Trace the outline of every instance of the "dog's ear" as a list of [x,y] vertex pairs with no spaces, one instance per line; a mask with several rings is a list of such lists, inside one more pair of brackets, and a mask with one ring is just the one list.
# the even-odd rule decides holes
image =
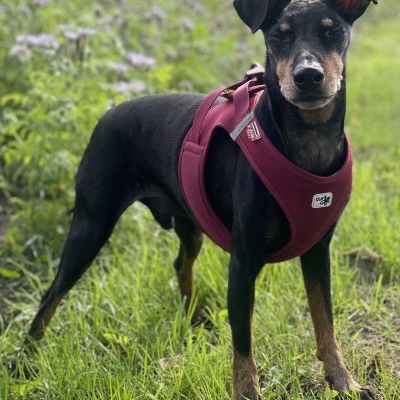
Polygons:
[[254,34],[259,29],[268,27],[281,13],[286,6],[290,3],[290,0],[234,0],[233,4],[239,16],[251,30]]
[[351,24],[363,14],[366,10],[371,2],[377,4],[378,0],[325,0],[327,4],[336,10],[342,17],[345,21]]

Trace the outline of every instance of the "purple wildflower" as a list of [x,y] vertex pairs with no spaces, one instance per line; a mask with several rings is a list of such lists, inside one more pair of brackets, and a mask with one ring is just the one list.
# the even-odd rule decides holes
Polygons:
[[87,37],[95,35],[96,31],[95,30],[91,28],[83,27],[78,29],[79,34],[84,37]]
[[71,29],[71,25],[67,23],[62,23],[58,25],[58,27],[61,31],[65,31]]
[[153,67],[155,64],[155,59],[146,55],[141,53],[130,52],[127,54],[127,58],[132,65],[138,67]]
[[165,11],[159,7],[155,6],[153,6],[145,15],[145,19],[150,20],[161,21],[165,19],[166,15]]
[[80,34],[78,32],[72,31],[65,31],[64,33],[64,37],[68,40],[72,41],[76,41],[80,38]]
[[121,27],[125,25],[125,19],[121,17],[106,17],[101,20],[101,24],[104,25],[115,25]]
[[195,3],[193,6],[193,9],[194,13],[200,14],[202,13],[204,9],[203,5],[199,3]]
[[127,64],[119,62],[109,62],[108,65],[110,69],[114,72],[119,73],[124,73],[128,71],[129,67]]
[[170,48],[171,49],[167,49],[165,52],[166,57],[170,59],[176,59],[178,56],[178,51],[177,53],[176,49]]
[[146,88],[146,84],[141,81],[133,81],[129,82],[119,82],[112,85],[112,86],[116,91],[121,93],[132,92],[139,93],[143,92]]
[[126,22],[124,18],[120,17],[116,17],[113,22],[115,25],[120,27],[124,26]]
[[48,0],[33,0],[33,4],[37,6],[47,6],[48,4]]
[[197,0],[186,0],[186,3],[190,6],[191,6],[193,10],[195,13],[199,13],[203,12],[203,5]]
[[48,49],[57,50],[59,47],[59,41],[53,36],[49,34],[23,34],[18,36],[16,42],[20,45],[24,45],[28,47],[36,47],[44,49]]
[[12,56],[16,56],[25,57],[30,55],[30,51],[28,47],[25,45],[15,44],[10,50],[9,55]]
[[68,30],[64,31],[64,37],[68,40],[72,41],[76,41],[83,37],[87,37],[92,36],[95,34],[95,30],[90,28],[80,28],[77,30]]
[[194,24],[192,20],[190,18],[186,17],[182,17],[180,21],[182,27],[187,30],[190,31],[192,31],[194,28]]

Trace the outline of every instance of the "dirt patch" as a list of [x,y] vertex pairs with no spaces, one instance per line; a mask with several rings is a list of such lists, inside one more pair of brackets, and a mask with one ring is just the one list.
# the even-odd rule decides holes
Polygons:
[[[354,324],[354,335],[358,331],[358,336],[353,345],[362,348],[370,360],[367,373],[370,382],[375,382],[378,388],[381,384],[381,371],[385,370],[393,377],[394,381],[400,381],[400,316],[398,312],[400,308],[400,301],[393,286],[382,287],[379,295],[380,299],[380,307],[379,312],[374,312],[369,316],[365,314],[353,320]],[[364,291],[366,299],[370,293],[371,289],[366,287]]]
[[382,349],[381,357],[377,357],[372,362],[369,368],[369,374],[372,379],[377,379],[377,375],[376,371],[380,369],[379,367],[381,363],[384,363],[392,375],[398,380],[400,380],[400,338],[398,334],[400,331],[400,317],[394,317],[390,323],[392,332],[394,333],[392,338],[384,337],[381,333],[382,329],[376,330],[365,328],[361,335],[361,339],[372,347]]

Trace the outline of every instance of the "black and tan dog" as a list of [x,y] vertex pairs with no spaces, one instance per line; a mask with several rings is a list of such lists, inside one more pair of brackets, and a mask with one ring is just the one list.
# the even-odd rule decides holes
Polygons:
[[[60,301],[87,269],[111,233],[121,213],[137,199],[145,204],[163,228],[174,228],[180,240],[180,249],[175,265],[182,295],[188,305],[192,296],[192,265],[201,248],[202,234],[189,212],[181,192],[177,170],[181,145],[204,95],[176,94],[145,97],[127,102],[109,111],[98,123],[80,165],[76,185],[76,202],[71,225],[56,278],[44,297],[29,332],[30,336],[37,340],[41,338]],[[325,176],[335,173],[345,161],[347,150],[343,131],[345,112],[345,61],[352,23],[364,13],[371,0],[323,0],[291,2],[287,0],[235,0],[234,5],[240,17],[253,31],[262,30],[267,46],[265,82],[267,87],[255,109],[256,118],[276,148],[295,164],[313,174]],[[291,235],[287,219],[276,201],[262,183],[229,135],[217,135],[208,156],[205,177],[210,202],[225,225],[230,228],[232,243],[229,272],[228,306],[233,342],[233,367],[234,399],[260,399],[258,379],[252,348],[251,325],[256,277],[270,255],[284,246]],[[330,264],[329,247],[334,229],[333,225],[328,233],[300,258],[317,342],[317,356],[323,362],[327,381],[336,391],[355,391],[364,400],[374,399],[372,392],[355,381],[346,368],[334,335],[330,290]],[[199,308],[193,318],[202,318]]]

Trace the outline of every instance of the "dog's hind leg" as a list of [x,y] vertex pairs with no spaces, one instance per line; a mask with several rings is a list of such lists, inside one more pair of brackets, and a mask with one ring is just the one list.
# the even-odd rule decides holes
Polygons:
[[[174,228],[180,240],[180,244],[178,256],[174,262],[174,266],[177,274],[180,290],[185,306],[186,311],[189,312],[193,299],[193,264],[201,248],[202,242],[202,234],[201,232],[192,221],[185,217],[176,216],[174,220]],[[192,317],[192,323],[197,323],[202,322],[201,307],[196,304]]]
[[128,178],[125,171],[122,158],[117,145],[111,138],[93,138],[82,160],[77,177],[75,205],[70,229],[64,247],[57,274],[51,286],[42,299],[40,307],[33,321],[28,335],[36,340],[41,339],[48,324],[61,300],[73,286],[89,266],[110,235],[116,222],[123,211],[133,200],[132,193],[128,193],[132,185],[127,184]]
[[326,239],[318,243],[301,258],[302,270],[308,299],[309,307],[314,327],[317,344],[317,357],[323,362],[325,373],[325,378],[332,388],[339,391],[353,391],[357,393],[362,400],[372,400],[374,397],[370,389],[363,387],[356,382],[348,371],[344,363],[343,358],[338,345],[335,339],[334,332],[332,310],[330,286],[330,267],[329,244],[330,238],[328,234]]

